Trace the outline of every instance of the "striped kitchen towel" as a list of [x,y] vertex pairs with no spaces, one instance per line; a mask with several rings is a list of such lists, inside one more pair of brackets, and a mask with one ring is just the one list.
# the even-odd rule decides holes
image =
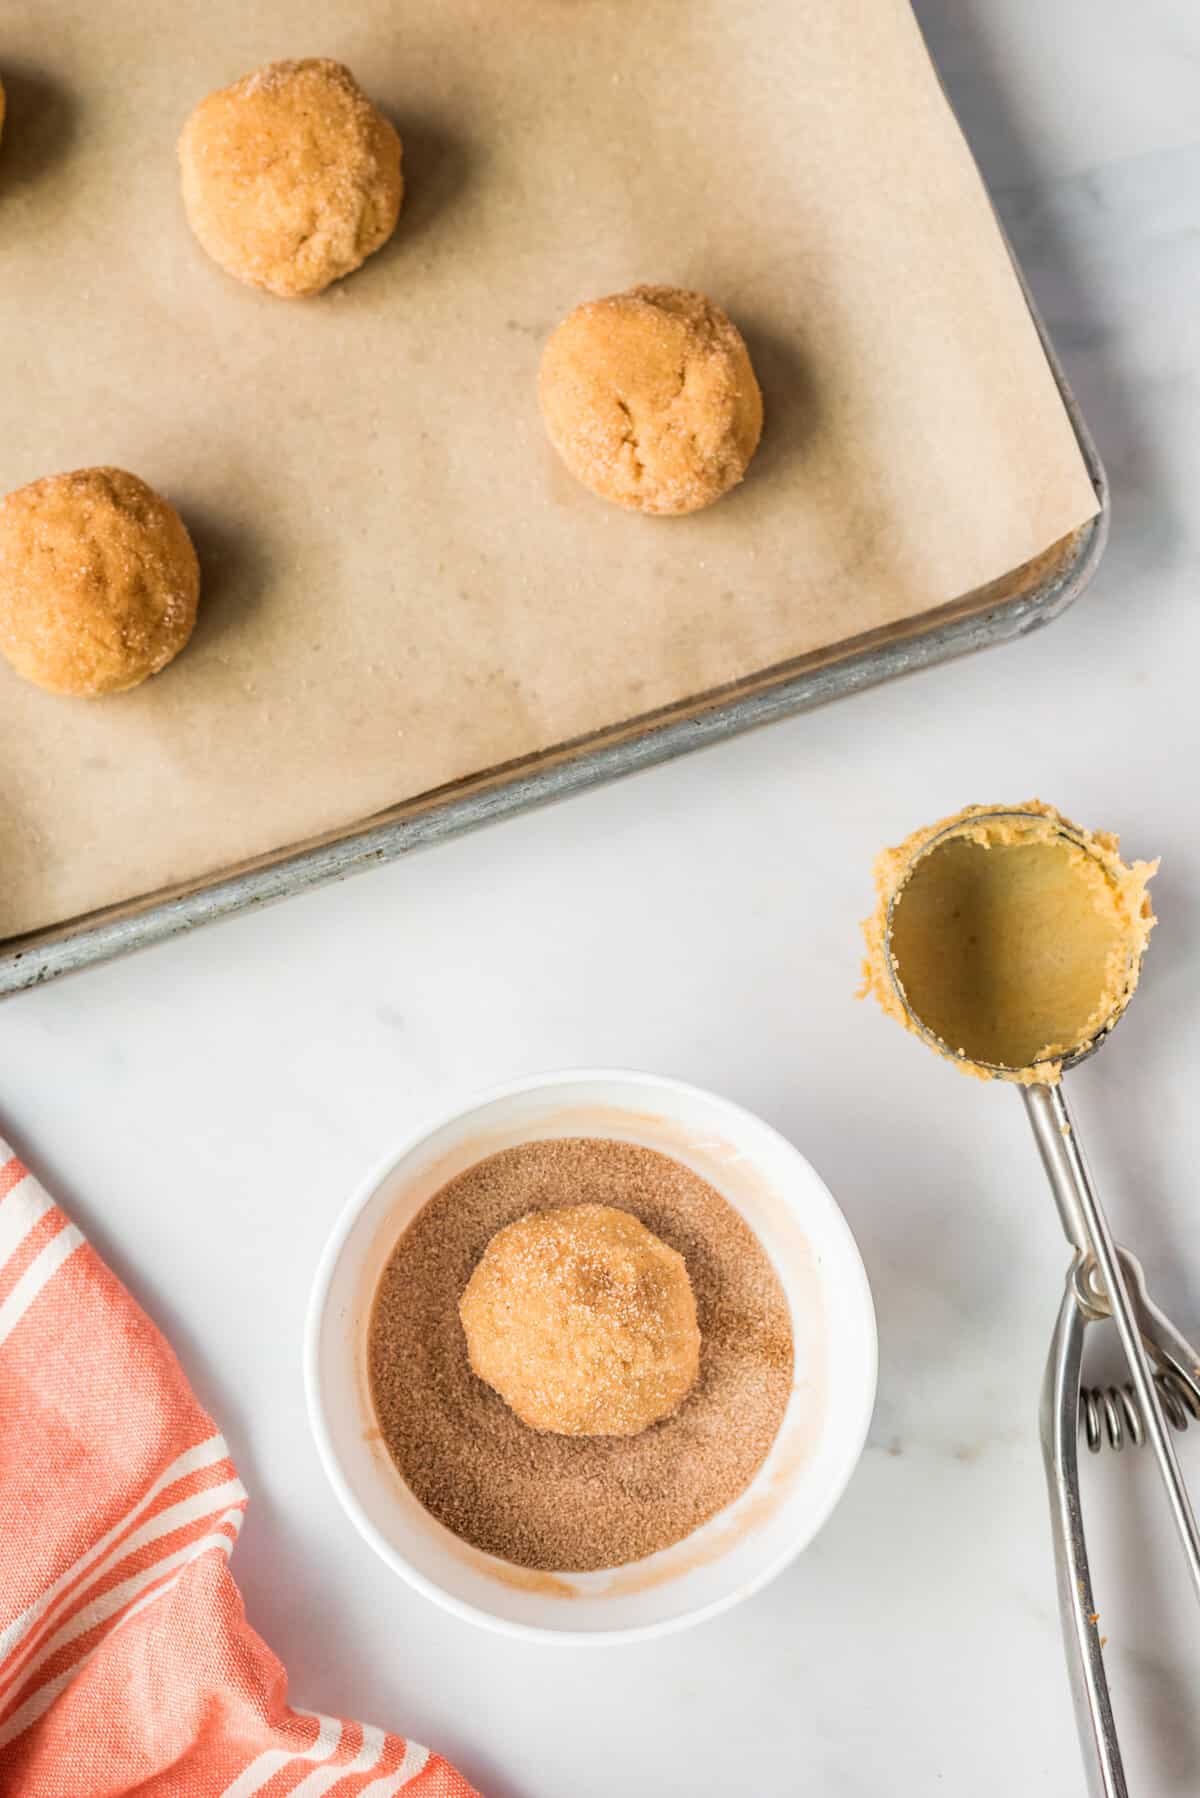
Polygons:
[[5,1798],[285,1798],[472,1798],[472,1788],[439,1756],[377,1728],[289,1708],[284,1667],[248,1625],[228,1564],[247,1500],[223,1439],[197,1402],[171,1349],[74,1226],[0,1140],[0,1795]]

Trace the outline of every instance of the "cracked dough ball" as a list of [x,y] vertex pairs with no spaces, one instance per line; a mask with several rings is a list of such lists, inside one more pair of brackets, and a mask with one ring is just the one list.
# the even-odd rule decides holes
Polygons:
[[726,314],[702,294],[665,286],[638,286],[627,292],[580,305],[553,333],[542,356],[538,396],[549,438],[573,475],[599,496],[628,508],[658,514],[685,514],[709,505],[742,479],[757,446],[762,428],[762,398],[744,341]]
[[629,1213],[606,1206],[586,1204],[527,1215],[498,1232],[489,1243],[459,1303],[473,1372],[493,1387],[523,1421],[536,1429],[570,1435],[631,1436],[676,1411],[694,1384],[699,1368],[700,1338],[693,1295],[684,1260]]
[[93,468],[46,477],[9,494],[0,505],[0,649],[20,676],[51,692],[90,697],[129,689],[165,667],[187,644],[194,626],[199,594],[199,564],[190,538],[177,512],[138,477],[114,468]]
[[189,117],[179,144],[184,203],[191,228],[207,253],[235,278],[283,297],[311,296],[357,268],[393,234],[402,201],[401,142],[397,132],[365,96],[346,67],[329,59],[275,62],[208,96]]

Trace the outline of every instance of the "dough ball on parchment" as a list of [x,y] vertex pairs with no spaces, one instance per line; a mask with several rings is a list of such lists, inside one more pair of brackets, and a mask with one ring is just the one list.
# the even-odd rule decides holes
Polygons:
[[189,223],[205,251],[232,276],[282,297],[311,296],[357,268],[393,234],[402,201],[401,141],[396,131],[365,96],[346,67],[326,58],[271,63],[201,101],[185,125],[179,144],[183,196]]
[[103,466],[46,477],[11,493],[0,503],[0,649],[20,676],[51,692],[91,697],[130,689],[166,666],[187,644],[195,624],[200,582],[199,564],[190,538],[177,512],[136,475]]
[[638,286],[627,292],[582,304],[560,324],[548,341],[540,364],[539,401],[549,437],[572,474],[597,495],[631,509],[658,514],[685,514],[709,505],[742,479],[757,446],[762,428],[762,398],[744,341],[726,313],[700,293],[664,286]]
[[694,1298],[684,1260],[631,1214],[605,1205],[586,1204],[530,1214],[496,1233],[484,1251],[459,1304],[473,1372],[493,1387],[523,1421],[536,1429],[563,1434],[631,1436],[676,1411],[696,1381],[701,1343]]

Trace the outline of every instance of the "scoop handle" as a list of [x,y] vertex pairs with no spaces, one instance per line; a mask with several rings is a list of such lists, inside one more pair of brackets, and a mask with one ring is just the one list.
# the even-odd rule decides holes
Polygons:
[[1078,1254],[1070,1269],[1047,1364],[1041,1409],[1041,1438],[1049,1495],[1061,1619],[1072,1696],[1090,1798],[1129,1798],[1104,1663],[1081,1508],[1078,1472],[1078,1428],[1080,1377],[1084,1335],[1089,1320],[1076,1301],[1081,1258]]
[[1116,1327],[1196,1595],[1200,1600],[1200,1532],[1159,1395],[1124,1266],[1091,1177],[1061,1082],[1023,1088],[1027,1111],[1068,1241],[1091,1262],[1082,1268],[1076,1284],[1077,1302],[1095,1316],[1110,1314]]

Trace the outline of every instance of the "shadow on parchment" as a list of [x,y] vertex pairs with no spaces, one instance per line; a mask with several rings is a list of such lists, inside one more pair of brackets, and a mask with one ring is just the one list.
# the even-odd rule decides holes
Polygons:
[[406,192],[393,244],[400,250],[458,206],[479,168],[478,150],[460,133],[453,133],[435,119],[405,115],[399,123],[404,146],[403,170]]
[[402,171],[404,186],[402,205],[395,231],[389,240],[345,285],[344,296],[352,299],[356,293],[368,299],[374,282],[394,274],[393,264],[439,228],[454,229],[456,215],[475,180],[481,164],[479,149],[460,132],[452,131],[435,118],[384,104],[383,111],[396,125],[403,143]]
[[12,63],[5,61],[0,73],[6,95],[6,112],[0,139],[0,210],[8,199],[32,186],[68,155],[78,134],[79,106],[74,96],[45,72],[21,62]]
[[795,343],[757,321],[752,308],[738,307],[737,324],[742,333],[763,395],[764,421],[762,438],[746,479],[757,484],[770,480],[787,485],[793,465],[807,449],[820,408],[820,392],[813,365]]
[[199,558],[201,573],[201,589],[197,621],[189,650],[213,648],[230,630],[243,628],[248,617],[266,591],[271,557],[265,538],[256,537],[253,531],[192,503],[184,495],[175,497]]

